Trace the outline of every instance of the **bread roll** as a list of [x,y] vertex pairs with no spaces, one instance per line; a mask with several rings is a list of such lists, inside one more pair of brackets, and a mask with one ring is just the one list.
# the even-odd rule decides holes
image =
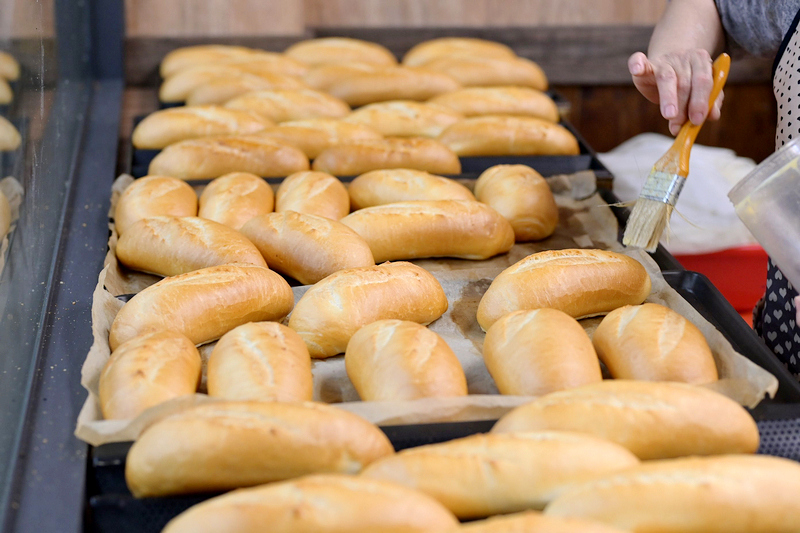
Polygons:
[[116,349],[120,344],[136,336],[167,329],[181,332],[197,345],[215,340],[235,327],[253,321],[281,320],[291,311],[294,301],[292,290],[281,276],[264,267],[244,264],[230,264],[206,268],[164,279],[138,293],[120,309],[110,328],[109,343],[112,350]]
[[289,90],[306,88],[306,85],[297,78],[280,74],[269,74],[265,73],[259,75],[242,72],[237,74],[225,75],[206,82],[190,91],[186,97],[186,104],[191,106],[209,104],[222,104],[234,98],[249,92],[256,91],[280,89]]
[[516,242],[543,240],[553,234],[558,223],[558,209],[552,192],[548,184],[538,172],[525,165],[496,165],[484,171],[476,182],[474,190],[478,200],[489,205],[509,221],[514,230]]
[[436,138],[444,129],[464,118],[461,114],[443,106],[406,100],[399,100],[370,104],[356,110],[342,120],[346,122],[365,125],[387,136],[410,137],[427,137]]
[[435,96],[462,88],[461,84],[450,76],[435,69],[408,67],[385,67],[374,70],[359,72],[354,71],[323,89],[317,88],[326,91],[353,106],[360,106],[372,103],[393,100],[406,100],[425,101]]
[[21,138],[20,134],[14,125],[5,118],[0,115],[0,152],[5,151],[12,151],[17,149],[21,143]]
[[389,260],[434,257],[454,257],[468,259],[486,259],[508,251],[514,244],[513,230],[508,222],[489,206],[475,201],[451,200],[432,201],[410,201],[371,207],[359,210],[344,218],[340,221],[354,230],[367,241],[377,263]]
[[457,530],[467,533],[524,533],[528,532],[545,533],[624,533],[625,530],[615,528],[604,524],[571,518],[566,518],[544,515],[534,510],[509,515],[492,517],[486,520],[474,521],[465,524]]
[[509,115],[530,116],[553,122],[558,122],[560,117],[557,106],[550,96],[543,92],[535,89],[524,87],[506,86],[508,87],[469,87],[434,97],[427,103],[440,105],[451,109],[467,117],[486,115]]
[[301,335],[313,358],[327,358],[344,352],[352,335],[363,326],[382,319],[397,319],[429,324],[444,314],[448,306],[447,299],[439,282],[427,271],[411,263],[399,262],[339,271],[322,280],[309,289],[298,302],[287,324]]
[[380,65],[397,65],[397,59],[388,49],[376,43],[345,37],[328,37],[307,40],[299,42],[291,46],[284,51],[284,55],[311,66],[335,63],[362,63]]
[[439,335],[418,323],[400,320],[381,320],[364,326],[354,334],[347,345],[345,356],[346,371],[362,401],[402,401],[433,397],[467,396],[466,377],[458,359],[449,346]]
[[603,382],[549,394],[513,410],[501,418],[492,429],[493,434],[524,431],[557,430],[575,431],[592,434],[615,442],[627,448],[642,460],[670,458],[691,455],[711,455],[731,453],[755,453],[759,444],[758,428],[748,412],[731,399],[708,389],[679,383],[608,380]]
[[654,381],[676,381],[694,384],[705,384],[719,379],[714,357],[701,331],[694,325],[678,313],[662,305],[650,303],[637,306],[627,306],[614,310],[605,317],[593,335],[593,342],[598,355],[614,378]]
[[256,216],[272,212],[274,207],[274,194],[272,188],[261,178],[253,174],[241,172],[234,172],[212,180],[204,189],[200,197],[198,216],[206,219],[215,221],[237,230],[241,228],[247,221]]
[[12,216],[11,215],[11,208],[8,200],[4,193],[0,189],[0,242],[10,230]]
[[481,116],[466,119],[447,128],[438,139],[460,156],[548,155],[577,155],[581,152],[578,141],[570,131],[561,125],[533,117],[505,116]]
[[283,402],[312,401],[313,389],[310,357],[304,342],[293,330],[276,322],[252,322],[237,327],[222,336],[215,346],[208,361],[207,384],[209,396],[230,400],[279,401]]
[[228,101],[225,105],[226,108],[254,112],[276,123],[299,120],[322,118],[341,118],[350,113],[350,108],[344,101],[322,92],[309,89],[299,89],[297,90],[279,90],[259,91],[248,93]]
[[296,147],[303,151],[310,159],[314,159],[322,152],[328,148],[342,144],[363,141],[382,140],[382,135],[368,126],[359,124],[353,124],[335,119],[324,118],[285,122],[279,125],[265,129],[260,135],[266,136]]
[[293,174],[284,179],[278,188],[276,195],[276,212],[292,211],[337,220],[346,216],[349,212],[349,196],[346,189],[341,181],[327,173],[314,171],[307,171]]
[[167,526],[163,533],[215,533],[223,530],[229,533],[254,533],[266,531],[273,533],[297,533],[301,532],[328,533],[424,533],[432,531],[449,531],[459,523],[446,509],[429,497],[397,485],[349,476],[318,475],[256,488],[237,491],[203,502],[173,519]]
[[104,419],[132,419],[151,407],[180,396],[193,394],[196,390],[201,376],[201,358],[193,343],[186,336],[173,331],[161,331],[136,337],[122,344],[114,351],[102,370],[99,380],[99,398]]
[[187,183],[179,179],[171,177],[150,175],[133,181],[122,193],[119,198],[114,213],[114,220],[117,233],[121,235],[133,224],[139,220],[155,216],[168,215],[179,217],[186,216],[196,216],[198,212],[198,200],[195,192]]
[[487,58],[517,58],[516,53],[509,47],[501,43],[476,38],[456,37],[443,37],[422,42],[412,47],[402,58],[402,63],[407,66],[419,66],[436,58],[443,57],[459,56]]
[[174,276],[204,268],[232,263],[243,263],[267,267],[264,259],[256,247],[238,231],[219,223],[199,217],[184,217],[158,216],[140,220],[130,226],[119,239],[116,248],[116,256],[122,264],[131,269],[163,276]]
[[10,54],[0,50],[0,78],[7,80],[13,81],[18,79],[20,74],[20,66],[16,59]]
[[406,169],[388,169],[368,172],[358,177],[351,182],[348,190],[352,210],[398,202],[421,200],[476,200],[470,190],[456,181],[422,171]]
[[608,475],[573,488],[552,502],[545,512],[552,517],[567,516],[594,520],[638,532],[681,533],[785,533],[796,532],[800,521],[800,507],[797,503],[797,495],[800,491],[800,465],[787,459],[765,456],[733,456],[693,458],[649,462],[627,471]]
[[607,313],[621,306],[639,304],[650,294],[651,284],[649,275],[641,263],[630,257],[614,252],[599,250],[565,249],[544,251],[530,255],[506,269],[497,276],[481,299],[477,313],[477,319],[482,329],[487,330],[493,323],[506,314],[523,309],[556,308],[575,318],[583,318]]
[[268,137],[256,135],[234,136],[209,137],[178,142],[167,147],[152,160],[149,167],[149,173],[167,175],[187,180],[214,178],[233,172],[248,172],[263,177],[280,177],[309,168],[309,161],[303,152],[295,147]]
[[483,346],[484,361],[501,394],[528,396],[537,396],[561,390],[600,382],[602,378],[600,365],[590,339],[580,324],[572,317],[555,309],[543,308],[530,311],[518,311],[505,315],[488,329]]
[[312,169],[340,176],[350,176],[362,174],[372,170],[402,168],[420,170],[440,174],[460,174],[461,166],[458,156],[443,144],[433,139],[415,138],[386,138],[381,140],[361,141],[332,147],[319,154],[314,161]]
[[548,81],[545,74],[538,64],[525,58],[478,57],[465,55],[434,58],[420,65],[420,68],[443,73],[453,78],[460,84],[466,87],[483,86],[517,86],[528,87],[542,91],[548,89]]
[[304,82],[310,87],[319,91],[328,91],[333,85],[359,74],[369,72],[373,72],[383,69],[378,65],[363,63],[334,63],[321,65],[310,69],[302,78]]
[[223,45],[198,45],[178,48],[168,53],[163,59],[160,65],[160,74],[162,78],[166,78],[183,69],[199,65],[223,62],[233,60],[246,60],[266,56],[281,55],[273,53],[241,46]]
[[183,140],[216,135],[243,135],[255,133],[273,125],[270,121],[253,112],[231,110],[215,106],[199,106],[195,107],[179,107],[161,110],[149,115],[136,126],[132,135],[132,142],[135,148],[144,149],[161,149],[169,145]]
[[13,92],[8,82],[4,79],[0,77],[0,105],[7,105],[13,101]]
[[397,454],[378,460],[365,469],[361,476],[397,483],[422,492],[436,499],[461,519],[476,518],[531,509],[543,509],[547,503],[570,486],[586,481],[596,476],[637,466],[639,462],[636,457],[623,447],[603,439],[578,433],[548,431],[540,432],[505,434],[479,434],[442,443],[406,449]]
[[185,410],[158,421],[143,432],[128,452],[125,475],[128,486],[135,497],[145,497],[197,492],[221,491],[287,479],[317,472],[357,473],[366,465],[379,458],[394,453],[391,444],[378,427],[349,412],[319,403],[247,402],[211,402]]

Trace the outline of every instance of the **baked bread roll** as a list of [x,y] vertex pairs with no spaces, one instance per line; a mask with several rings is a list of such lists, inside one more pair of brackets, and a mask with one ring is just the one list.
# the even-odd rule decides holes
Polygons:
[[327,37],[302,41],[288,47],[284,52],[286,56],[311,66],[335,63],[360,63],[380,65],[397,65],[397,58],[385,47],[376,43],[345,37]]
[[198,106],[196,107],[178,107],[157,111],[149,115],[136,126],[132,135],[132,142],[135,148],[144,149],[161,149],[169,145],[183,140],[216,135],[243,135],[255,133],[273,125],[269,120],[255,113],[244,111],[231,110],[215,106]]
[[252,533],[266,531],[273,533],[313,532],[318,533],[427,533],[433,531],[449,531],[459,525],[454,516],[434,500],[418,492],[392,484],[350,476],[316,475],[290,481],[237,491],[203,502],[173,519],[164,529],[164,533],[209,533],[223,531],[230,533]]
[[122,193],[119,198],[114,213],[114,220],[117,233],[121,235],[133,224],[139,220],[155,216],[168,215],[179,217],[188,216],[196,216],[198,212],[198,201],[196,193],[187,183],[174,177],[149,175],[133,181]]
[[394,453],[389,440],[378,427],[349,412],[319,403],[247,402],[228,401],[200,405],[161,419],[143,432],[128,452],[125,473],[127,484],[135,497],[146,497],[198,492],[222,491],[292,478],[318,472],[357,473],[366,465],[379,458]]
[[349,196],[345,187],[340,180],[327,173],[314,171],[294,173],[282,181],[276,193],[276,212],[294,211],[300,213],[318,216],[338,221],[349,213]]
[[581,152],[578,141],[570,131],[561,125],[533,117],[507,116],[481,116],[466,119],[447,128],[438,139],[460,156],[546,155],[577,155]]
[[517,58],[516,53],[509,47],[501,43],[477,38],[455,37],[443,37],[422,42],[412,47],[402,58],[403,65],[410,66],[420,66],[436,58],[443,57],[459,56],[487,58]]
[[207,376],[207,386],[209,396],[238,401],[276,401],[285,402],[312,401],[313,389],[310,357],[304,342],[293,330],[276,322],[252,322],[237,327],[222,336],[215,346],[208,361]]
[[13,81],[18,79],[20,74],[20,66],[16,59],[10,54],[0,50],[0,78],[7,80]]
[[474,191],[477,199],[489,205],[509,221],[514,230],[516,242],[521,242],[542,240],[552,235],[558,223],[558,208],[551,190],[544,178],[536,171],[526,165],[497,165],[488,169],[481,174],[475,185]]
[[410,448],[379,460],[368,466],[361,476],[397,483],[422,492],[436,499],[461,519],[477,518],[532,509],[542,509],[556,496],[572,485],[589,480],[600,475],[638,466],[639,460],[625,448],[603,439],[578,433],[545,431],[537,432],[508,434],[478,434],[441,443]]
[[279,56],[283,55],[241,46],[223,45],[198,45],[178,48],[168,53],[163,59],[160,65],[160,74],[162,78],[167,78],[184,69],[199,65],[217,63],[235,60],[248,60],[265,57]]
[[17,149],[21,143],[21,137],[16,127],[4,117],[0,116],[0,152],[5,151],[12,151]]
[[363,63],[333,63],[320,65],[312,68],[303,76],[303,80],[310,88],[320,91],[328,91],[333,85],[359,74],[369,72],[373,72],[383,69],[378,65]]
[[436,138],[444,129],[464,118],[461,114],[443,106],[406,100],[400,100],[369,104],[354,111],[343,119],[346,122],[365,125],[387,136],[408,137],[427,137]]
[[363,141],[381,140],[383,137],[380,133],[365,125],[353,124],[335,119],[321,118],[286,122],[279,125],[265,129],[260,135],[266,136],[296,147],[305,153],[310,159],[314,159],[322,152],[328,148],[342,144]]
[[360,328],[351,338],[347,345],[345,356],[346,371],[362,401],[404,401],[424,398],[466,396],[468,392],[465,374],[457,357],[444,340],[434,332],[415,322],[399,320],[380,320]]
[[225,225],[199,217],[184,217],[158,216],[140,220],[129,227],[119,239],[115,251],[119,262],[131,269],[163,276],[174,276],[204,268],[232,263],[243,263],[267,267],[263,257],[255,246],[239,232]]
[[340,221],[354,230],[367,241],[377,264],[389,260],[435,257],[452,257],[481,260],[506,252],[515,244],[513,230],[508,222],[489,206],[475,201],[450,200],[414,201],[389,204],[361,209],[344,218]]
[[719,380],[717,369],[712,352],[702,333],[697,327],[675,311],[658,304],[646,303],[638,306],[627,306],[614,310],[606,316],[594,332],[593,341],[597,354],[606,366],[613,378],[653,381],[676,381],[699,385]]
[[201,358],[193,343],[186,336],[173,331],[161,331],[136,337],[122,344],[113,352],[103,368],[99,380],[99,399],[104,419],[133,419],[149,408],[174,398],[195,393],[201,377]]
[[407,262],[399,262],[339,271],[322,280],[310,288],[298,302],[287,324],[303,338],[313,358],[327,358],[344,352],[352,335],[362,327],[378,320],[389,319],[407,320],[427,325],[437,319],[447,310],[448,304],[444,291],[439,282],[426,270]]
[[428,103],[447,107],[467,117],[487,115],[507,115],[530,116],[553,122],[558,122],[560,117],[557,106],[550,96],[541,91],[526,87],[506,86],[508,87],[470,87],[461,89],[432,98]]
[[528,87],[542,91],[548,89],[548,81],[544,72],[535,62],[519,57],[512,58],[488,57],[479,57],[463,55],[434,58],[418,66],[421,68],[443,73],[453,78],[460,84],[466,87],[483,86],[517,86]]
[[0,189],[0,242],[3,238],[9,232],[11,224],[11,208],[8,200],[4,193]]
[[603,524],[579,519],[550,516],[534,511],[527,511],[509,515],[492,517],[485,520],[473,521],[463,525],[457,530],[467,533],[523,533],[527,532],[546,533],[624,533],[624,530]]
[[372,170],[402,168],[421,170],[438,174],[461,174],[461,165],[457,155],[446,146],[437,140],[422,138],[386,138],[375,140],[355,142],[331,147],[320,154],[314,160],[313,169],[339,176],[351,176],[363,174]]
[[225,105],[226,108],[254,112],[276,123],[299,120],[322,118],[341,118],[350,113],[350,108],[344,101],[319,91],[308,89],[299,89],[297,90],[279,90],[259,91],[248,93],[228,101]]
[[800,490],[800,465],[787,459],[765,456],[732,456],[692,458],[648,462],[627,471],[603,476],[596,480],[574,487],[551,503],[545,513],[554,517],[567,516],[599,521],[632,531],[674,533],[787,533],[796,531],[800,518],[800,508],[797,504],[797,495]]
[[517,310],[548,307],[560,310],[575,318],[583,318],[607,313],[621,306],[641,304],[650,293],[651,285],[649,275],[641,263],[628,256],[614,252],[599,250],[565,249],[544,251],[530,255],[501,272],[493,281],[479,303],[477,314],[477,319],[482,329],[486,330],[502,316]]
[[591,340],[581,325],[572,317],[555,309],[543,308],[530,311],[522,310],[505,315],[488,329],[483,346],[484,361],[501,394],[528,396],[538,396],[565,389],[577,387],[602,381],[600,365]]
[[236,74],[226,75],[208,81],[190,91],[186,97],[186,104],[191,106],[209,104],[223,104],[232,99],[248,92],[279,89],[290,90],[306,88],[306,85],[297,78],[280,74],[269,74],[265,73],[259,75],[242,72]]
[[274,194],[272,188],[261,178],[253,174],[241,172],[234,172],[212,180],[204,189],[200,197],[198,216],[210,220],[223,224],[234,229],[238,230],[250,219],[260,215],[272,212],[274,207]]
[[627,448],[642,460],[671,458],[692,455],[712,455],[736,453],[755,453],[759,444],[759,433],[755,422],[747,411],[731,399],[705,388],[678,383],[608,380],[603,382],[549,394],[513,410],[501,418],[492,429],[493,433],[511,433],[523,431],[560,430],[588,433],[617,443]]
[[355,210],[373,206],[399,202],[419,200],[476,200],[469,189],[456,181],[422,171],[406,169],[388,169],[371,171],[361,175],[352,181],[348,189],[351,208]]
[[0,78],[0,105],[7,105],[13,101],[13,92],[9,83],[4,79]]
[[404,100],[425,101],[438,95],[459,89],[462,85],[452,77],[440,71],[433,69],[410,67],[384,67],[370,71],[355,72],[328,85],[324,90],[353,106],[360,106],[372,103],[393,100]]
[[185,334],[194,344],[199,345],[217,339],[235,327],[253,321],[280,321],[291,311],[294,301],[292,289],[281,276],[265,267],[245,264],[230,264],[211,267],[164,279],[138,293],[120,309],[110,328],[109,343],[112,350],[131,338],[148,333],[169,329]]
[[263,177],[281,177],[309,168],[309,160],[302,151],[295,147],[268,137],[258,135],[209,137],[178,142],[165,148],[150,162],[149,173],[172,176],[187,180],[214,178],[233,172],[247,172]]

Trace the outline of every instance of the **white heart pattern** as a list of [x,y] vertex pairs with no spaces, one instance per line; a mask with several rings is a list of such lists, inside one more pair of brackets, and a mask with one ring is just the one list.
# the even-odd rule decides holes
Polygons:
[[782,323],[779,328],[781,332],[786,333],[788,333],[788,326],[786,323]]
[[766,286],[768,290],[772,285],[773,281],[773,280],[770,278],[766,280]]
[[770,324],[772,321],[771,317],[768,315],[764,315],[763,318],[763,322],[767,324]]
[[777,346],[775,346],[774,351],[776,354],[783,355],[784,353],[784,352],[783,348],[779,345]]
[[791,309],[791,303],[788,301],[787,301],[784,306],[784,308],[786,311],[790,311]]
[[[790,319],[789,322],[789,324],[790,328],[794,329],[796,325],[796,323],[795,321]],[[800,342],[800,339],[798,339],[798,342]]]
[[770,331],[772,332],[767,332],[767,336],[768,340],[773,341],[777,338],[778,333],[774,331]]
[[778,298],[776,294],[777,293],[771,292],[770,293],[768,297],[768,300],[773,302],[777,302]]
[[780,320],[783,314],[783,311],[781,310],[775,310],[773,311],[773,315],[776,319]]
[[792,348],[792,342],[790,341],[785,341],[784,344],[785,345],[787,350]]
[[793,365],[796,364],[796,359],[794,355],[793,354],[790,358],[789,362]]
[[793,338],[795,342],[800,343],[800,335],[799,335],[796,333]]
[[786,288],[780,288],[779,291],[778,291],[781,297],[782,298],[784,298],[786,296],[787,292]]
[[782,272],[778,270],[776,270],[775,277],[775,279],[780,280],[784,279],[783,278]]

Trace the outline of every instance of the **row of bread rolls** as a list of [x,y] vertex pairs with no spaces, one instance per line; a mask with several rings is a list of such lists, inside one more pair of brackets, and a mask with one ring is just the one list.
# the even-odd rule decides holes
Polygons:
[[[0,105],[5,105],[11,103],[13,99],[13,92],[9,83],[11,81],[18,80],[20,73],[20,68],[19,64],[13,56],[6,52],[0,51]],[[21,137],[19,132],[15,126],[5,118],[0,115],[0,152],[16,150],[21,143]]]

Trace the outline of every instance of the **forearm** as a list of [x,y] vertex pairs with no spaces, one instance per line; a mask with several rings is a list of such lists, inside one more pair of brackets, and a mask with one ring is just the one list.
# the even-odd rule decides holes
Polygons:
[[690,49],[702,49],[708,51],[711,57],[715,57],[723,50],[725,41],[723,28],[720,19],[714,0],[672,0],[667,3],[666,10],[656,26],[649,45],[648,55],[651,60],[670,53]]

